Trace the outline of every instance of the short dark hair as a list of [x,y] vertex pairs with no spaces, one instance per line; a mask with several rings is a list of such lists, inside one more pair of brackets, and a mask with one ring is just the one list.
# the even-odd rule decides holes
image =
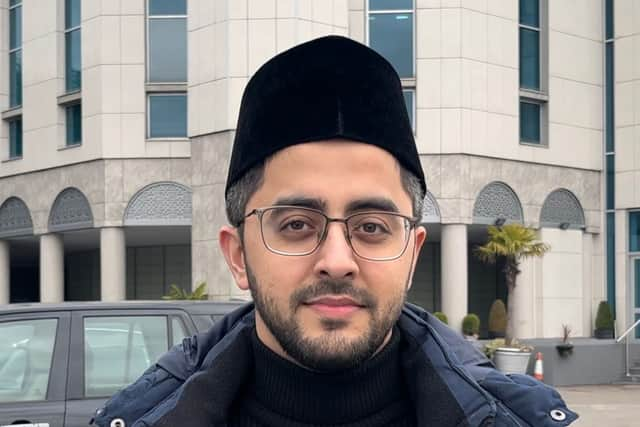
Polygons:
[[[226,195],[226,211],[227,217],[231,225],[237,227],[241,224],[245,214],[246,207],[250,198],[262,185],[264,176],[265,162],[253,167],[230,187]],[[416,218],[421,219],[425,194],[423,194],[422,187],[419,178],[407,170],[398,163],[403,187],[412,200],[412,215]]]

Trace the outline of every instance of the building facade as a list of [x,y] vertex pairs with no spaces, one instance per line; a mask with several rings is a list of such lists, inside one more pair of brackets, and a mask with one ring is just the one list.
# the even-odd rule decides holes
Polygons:
[[576,336],[591,336],[597,303],[606,299],[614,308],[619,333],[640,316],[640,192],[640,101],[640,3],[629,0],[295,0],[0,0],[0,302],[83,300],[154,299],[166,294],[171,283],[188,289],[206,281],[211,299],[248,298],[234,286],[218,246],[217,231],[224,223],[224,185],[241,95],[250,76],[271,56],[309,39],[330,34],[344,35],[371,46],[390,60],[401,78],[428,186],[422,221],[429,233],[408,298],[431,310],[443,310],[456,328],[468,312],[478,313],[485,327],[490,303],[507,295],[499,266],[481,264],[472,251],[487,238],[487,225],[519,222],[535,228],[552,249],[543,258],[524,262],[515,295],[518,334],[522,337],[561,336],[562,324],[570,324]]

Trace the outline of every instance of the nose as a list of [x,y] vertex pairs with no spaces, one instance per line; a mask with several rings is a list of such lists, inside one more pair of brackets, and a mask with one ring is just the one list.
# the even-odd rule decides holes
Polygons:
[[335,279],[355,278],[359,271],[359,268],[354,254],[346,236],[346,225],[339,223],[329,223],[327,227],[326,235],[325,239],[317,250],[317,261],[314,268],[314,273],[320,277]]

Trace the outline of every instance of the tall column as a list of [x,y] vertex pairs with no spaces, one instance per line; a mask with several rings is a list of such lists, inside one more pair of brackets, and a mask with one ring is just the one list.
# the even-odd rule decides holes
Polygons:
[[45,234],[40,236],[40,302],[62,302],[64,299],[64,248],[62,236],[57,234]]
[[448,316],[449,324],[455,331],[461,331],[462,321],[468,310],[468,275],[467,242],[467,227],[463,224],[447,224],[442,226],[441,251],[441,261],[442,281],[441,285],[442,303],[442,311]]
[[126,246],[124,229],[120,227],[109,227],[100,229],[101,291],[101,301],[120,301],[126,299]]
[[8,304],[10,299],[10,248],[9,241],[4,240],[0,240],[0,304]]

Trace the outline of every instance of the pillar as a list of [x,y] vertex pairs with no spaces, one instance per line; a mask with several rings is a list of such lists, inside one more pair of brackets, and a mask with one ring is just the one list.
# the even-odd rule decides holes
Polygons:
[[8,304],[10,300],[10,248],[9,241],[5,240],[0,240],[0,305],[4,304]]
[[120,301],[126,299],[126,245],[124,228],[118,227],[100,228],[100,248],[101,282],[101,301]]
[[461,332],[462,322],[464,317],[467,313],[468,307],[468,262],[467,239],[467,227],[463,224],[446,224],[442,226],[441,251],[441,261],[442,281],[441,285],[442,303],[442,311],[447,315],[450,326],[455,330]]
[[40,236],[40,301],[51,303],[62,302],[64,299],[64,248],[62,236],[57,234],[46,234]]

